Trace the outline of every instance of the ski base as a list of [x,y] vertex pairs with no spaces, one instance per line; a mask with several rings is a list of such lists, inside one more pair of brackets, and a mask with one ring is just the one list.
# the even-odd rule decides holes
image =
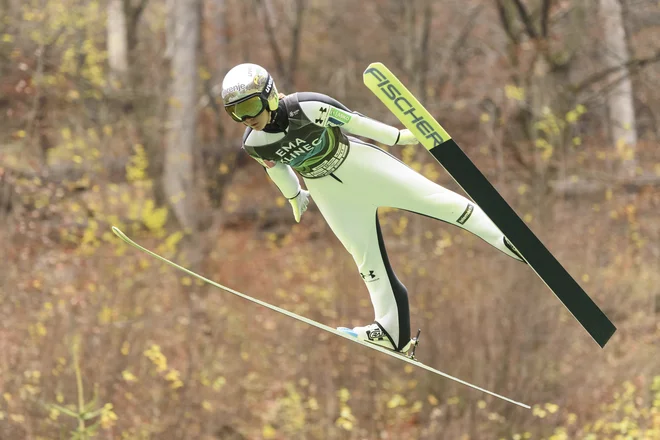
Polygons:
[[412,131],[418,140],[447,171],[456,182],[485,213],[501,231],[528,264],[597,343],[603,348],[617,328],[562,266],[509,205],[445,130],[390,70],[381,63],[371,63],[363,74],[363,82],[399,120],[407,128]]
[[411,348],[407,353],[400,353],[359,339],[351,336],[341,331],[284,309],[252,297],[211,280],[171,261],[140,245],[131,239],[119,229],[113,226],[112,232],[127,244],[175,268],[184,272],[193,277],[220,289],[249,301],[267,308],[317,328],[336,335],[356,343],[423,369],[471,388],[527,409],[532,408],[528,405],[514,400],[462,380],[422,363],[415,358],[415,351],[419,341],[420,330],[419,330]]

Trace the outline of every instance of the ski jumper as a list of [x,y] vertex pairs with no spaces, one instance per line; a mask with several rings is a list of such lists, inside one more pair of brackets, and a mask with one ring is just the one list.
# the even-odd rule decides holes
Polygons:
[[476,235],[509,256],[521,260],[500,231],[477,205],[466,198],[431,181],[382,149],[353,137],[349,134],[368,138],[389,146],[397,145],[400,130],[352,111],[334,99],[322,94],[306,92],[292,94],[282,99],[263,132],[247,128],[243,138],[243,147],[249,155],[263,165],[285,198],[292,199],[300,192],[300,183],[293,169],[302,176],[306,187],[329,226],[353,258],[369,292],[375,315],[375,321],[397,351],[410,341],[410,317],[407,291],[390,266],[377,217],[378,207],[392,207],[431,217],[462,228]]

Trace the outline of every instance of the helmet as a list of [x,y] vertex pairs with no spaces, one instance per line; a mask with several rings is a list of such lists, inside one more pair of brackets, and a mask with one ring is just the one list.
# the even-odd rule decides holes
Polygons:
[[245,63],[233,67],[224,77],[221,94],[225,110],[234,120],[241,122],[248,118],[254,118],[266,109],[274,111],[278,108],[279,100],[278,92],[274,82],[267,70],[256,64]]

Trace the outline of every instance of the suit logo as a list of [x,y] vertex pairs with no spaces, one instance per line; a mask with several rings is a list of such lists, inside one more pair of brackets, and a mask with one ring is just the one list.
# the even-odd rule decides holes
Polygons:
[[319,114],[319,118],[315,119],[315,123],[320,125],[324,125],[326,120],[328,116],[327,111],[328,113],[328,108],[326,107],[321,107],[319,110],[320,116]]
[[364,273],[360,272],[361,277],[362,277],[365,282],[370,282],[377,281],[380,279],[375,275],[375,271],[373,270],[369,270],[368,273]]
[[462,214],[457,220],[457,223],[461,224],[461,225],[465,224],[472,214],[475,206],[469,203],[468,204],[465,210]]

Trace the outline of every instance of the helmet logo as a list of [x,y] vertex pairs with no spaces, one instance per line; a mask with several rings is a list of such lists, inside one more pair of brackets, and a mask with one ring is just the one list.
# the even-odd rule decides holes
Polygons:
[[247,85],[243,84],[237,84],[237,85],[226,88],[224,92],[227,94],[235,92],[240,92],[245,90],[249,87]]
[[264,92],[266,95],[269,94],[272,88],[273,82],[272,78],[269,78],[269,79],[264,90]]

